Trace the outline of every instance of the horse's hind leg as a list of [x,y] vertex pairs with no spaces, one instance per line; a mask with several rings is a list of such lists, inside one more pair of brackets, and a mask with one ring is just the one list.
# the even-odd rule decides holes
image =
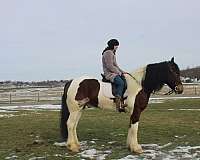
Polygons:
[[82,113],[83,112],[79,111],[76,118],[77,118],[76,121],[74,129],[74,134],[75,142],[80,149],[80,145],[77,135],[77,126],[80,118],[82,114]]
[[76,112],[71,112],[69,118],[67,122],[68,129],[68,133],[67,148],[73,152],[79,152],[80,146],[76,133],[76,127],[78,123],[78,121],[81,115],[81,112],[79,111],[74,111]]

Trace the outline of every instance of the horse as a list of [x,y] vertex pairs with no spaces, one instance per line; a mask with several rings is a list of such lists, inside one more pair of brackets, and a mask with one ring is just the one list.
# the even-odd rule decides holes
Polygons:
[[[162,88],[164,84],[168,85],[171,89],[171,90],[177,94],[181,94],[183,91],[183,87],[182,83],[180,79],[180,71],[178,65],[174,61],[174,56],[170,61],[166,61],[147,65],[134,71],[124,75],[127,83],[127,88],[126,92],[127,98],[124,100],[128,107],[130,111],[130,121],[127,138],[127,146],[130,151],[139,154],[143,153],[142,147],[138,142],[137,135],[140,116],[142,112],[147,106],[151,93],[158,91]],[[114,109],[115,107],[114,99],[112,93],[112,88],[110,83],[106,83],[93,77],[87,76],[81,76],[83,77],[76,78],[67,82],[64,88],[64,92],[62,97],[61,114],[60,122],[61,134],[63,141],[65,141],[67,149],[73,152],[80,152],[80,144],[77,135],[76,129],[83,110],[88,106],[92,106],[104,109]],[[106,87],[109,90],[105,90]],[[110,95],[106,94],[110,92]]]

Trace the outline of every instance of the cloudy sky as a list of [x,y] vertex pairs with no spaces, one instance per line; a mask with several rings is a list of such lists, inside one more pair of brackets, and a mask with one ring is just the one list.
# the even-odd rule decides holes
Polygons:
[[102,71],[101,62],[101,53],[110,38],[116,38],[120,41],[120,45],[117,55],[117,59],[120,66],[126,71],[130,71],[147,64],[168,60],[173,56],[181,69],[192,67],[199,66],[200,58],[200,0],[168,0],[164,1],[158,0],[0,0],[0,80],[21,80],[28,81],[51,80],[56,79],[56,80],[73,78],[85,74],[99,77]]

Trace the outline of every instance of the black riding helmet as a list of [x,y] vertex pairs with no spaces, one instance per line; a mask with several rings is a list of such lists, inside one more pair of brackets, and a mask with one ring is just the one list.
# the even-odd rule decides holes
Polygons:
[[116,39],[112,39],[108,41],[107,44],[110,48],[114,48],[114,46],[119,46],[119,41]]

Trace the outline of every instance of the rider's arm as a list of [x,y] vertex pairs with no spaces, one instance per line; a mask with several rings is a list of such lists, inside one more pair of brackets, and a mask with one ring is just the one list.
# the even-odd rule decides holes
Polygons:
[[121,69],[118,65],[116,59],[116,57],[114,57],[114,66],[118,68],[118,69],[122,74],[125,73],[127,73]]
[[104,53],[103,56],[105,64],[108,70],[110,70],[110,72],[115,73],[121,75],[122,73],[119,69],[119,68],[114,65],[114,56],[112,52],[108,51]]

